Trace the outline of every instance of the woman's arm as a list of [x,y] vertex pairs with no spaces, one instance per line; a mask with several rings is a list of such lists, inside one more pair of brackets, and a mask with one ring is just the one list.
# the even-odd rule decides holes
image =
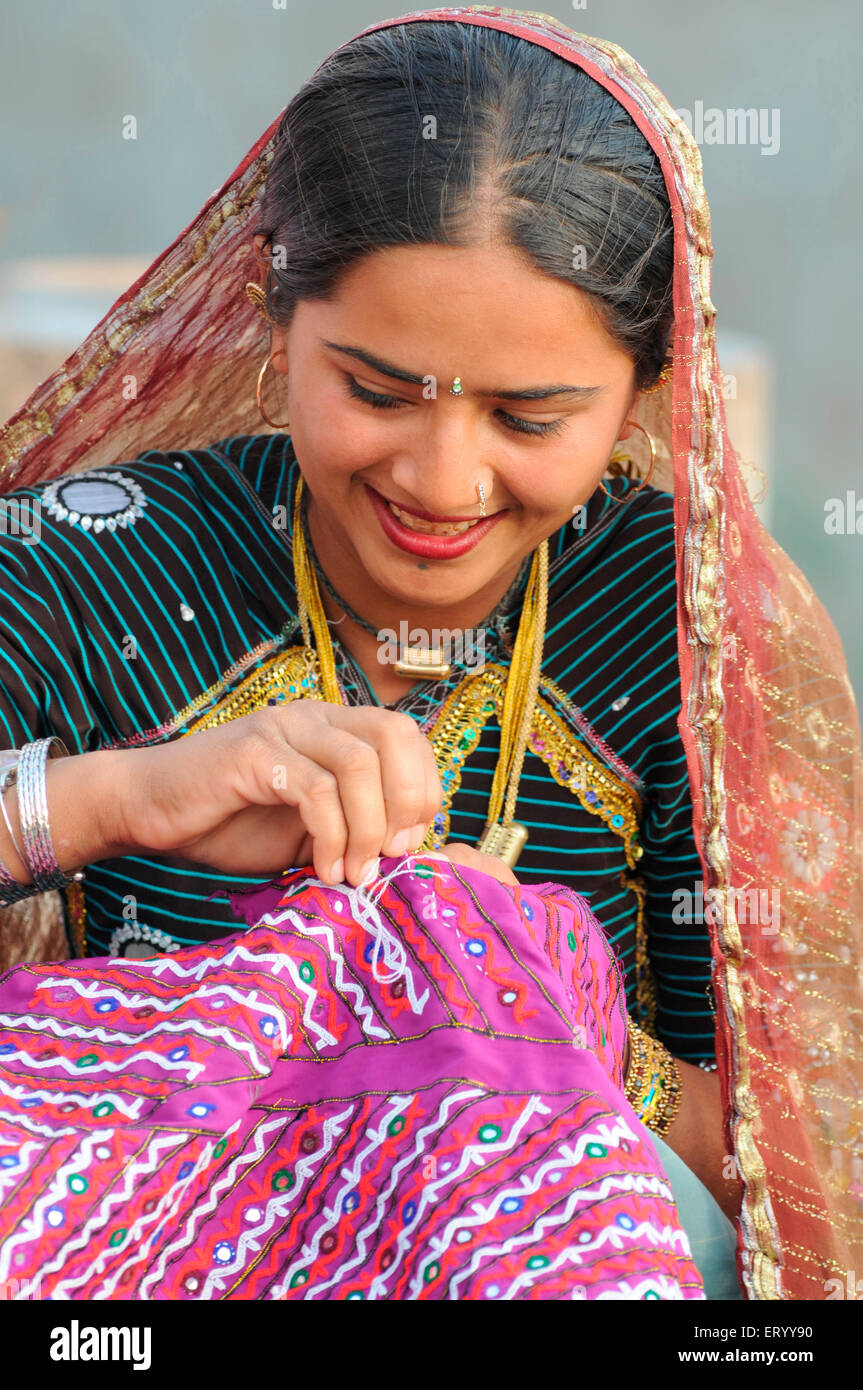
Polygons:
[[[662,1134],[663,1139],[697,1176],[731,1220],[736,1219],[740,1211],[741,1185],[736,1176],[736,1164],[733,1165],[734,1179],[727,1176],[730,1167],[723,1137],[723,1117],[719,1078],[717,1072],[709,1072],[679,1058],[673,1058],[665,1048],[654,1040],[647,1040],[652,1054],[652,1067],[659,1063],[669,1076],[676,1066],[679,1079],[679,1103],[676,1113]],[[631,1095],[631,1087],[644,1088],[644,1076],[632,1078],[632,1029],[635,1025],[630,1021],[630,1032],[627,1041],[624,1068],[627,1079],[627,1096],[639,1114],[641,1095]],[[663,1110],[655,1118],[661,1121]]]
[[681,1097],[679,1110],[664,1137],[665,1141],[698,1177],[730,1219],[735,1221],[740,1211],[742,1188],[738,1177],[729,1178],[725,1175],[732,1166],[727,1153],[723,1133],[723,1116],[719,1077],[717,1072],[709,1072],[677,1058],[681,1084]]

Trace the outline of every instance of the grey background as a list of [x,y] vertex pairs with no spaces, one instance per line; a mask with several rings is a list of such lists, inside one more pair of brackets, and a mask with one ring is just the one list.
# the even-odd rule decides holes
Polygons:
[[[824,501],[852,489],[863,500],[860,460],[862,336],[860,254],[863,187],[860,156],[863,11],[850,0],[763,0],[696,6],[689,0],[588,0],[584,9],[551,0],[543,8],[580,31],[613,40],[632,53],[675,106],[780,108],[780,150],[763,156],[757,146],[705,145],[702,150],[715,249],[713,297],[720,327],[754,335],[766,345],[775,365],[771,531],[808,576],[840,631],[856,691],[863,691],[863,535],[828,536],[824,529]],[[287,1],[284,10],[265,0],[71,0],[57,5],[0,1],[0,262],[43,255],[139,255],[149,260],[174,239],[320,61],[366,25],[403,9],[366,0]],[[138,140],[121,139],[122,117],[137,116]]]

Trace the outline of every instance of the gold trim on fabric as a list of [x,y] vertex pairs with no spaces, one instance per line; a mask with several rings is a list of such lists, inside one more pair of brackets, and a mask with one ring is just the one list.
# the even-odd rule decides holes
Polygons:
[[65,891],[71,938],[74,952],[76,957],[85,957],[87,953],[86,930],[87,913],[85,892],[82,883],[73,881],[66,886]]
[[636,1019],[643,1031],[656,1038],[657,991],[654,973],[649,956],[646,920],[646,910],[647,886],[641,877],[621,871],[620,884],[635,894],[637,905],[637,918],[635,935]]
[[[294,646],[258,666],[234,689],[227,694],[216,706],[190,725],[182,736],[222,725],[266,706],[270,699],[278,699],[285,704],[300,698],[322,698],[311,673],[304,647]],[[194,701],[186,708],[191,710],[199,701]]]

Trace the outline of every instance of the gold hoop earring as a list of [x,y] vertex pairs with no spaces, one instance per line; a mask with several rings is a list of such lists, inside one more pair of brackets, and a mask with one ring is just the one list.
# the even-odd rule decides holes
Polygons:
[[600,479],[600,486],[603,491],[611,500],[619,505],[625,505],[646,486],[653,474],[657,458],[656,442],[650,432],[638,421],[632,420],[625,422],[640,430],[647,439],[650,450],[650,466],[646,475],[637,488],[628,493],[626,497],[622,499],[616,498],[606,487]]
[[289,427],[290,421],[278,422],[273,421],[267,414],[264,408],[262,396],[264,378],[267,370],[274,358],[285,353],[282,348],[268,356],[260,370],[258,375],[256,389],[256,400],[259,411],[265,422],[275,429],[284,429]]

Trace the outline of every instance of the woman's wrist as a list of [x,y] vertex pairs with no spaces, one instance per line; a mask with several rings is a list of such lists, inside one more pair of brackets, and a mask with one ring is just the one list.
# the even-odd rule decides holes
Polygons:
[[47,787],[50,827],[56,858],[61,869],[70,872],[92,862],[123,856],[135,848],[125,837],[120,811],[124,770],[124,750],[98,750],[57,760],[48,766]]

